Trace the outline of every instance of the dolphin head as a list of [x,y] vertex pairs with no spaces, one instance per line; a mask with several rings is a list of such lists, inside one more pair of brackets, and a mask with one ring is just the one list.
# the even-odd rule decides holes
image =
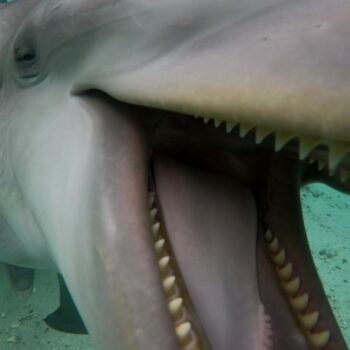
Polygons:
[[62,274],[97,349],[214,349],[266,350],[275,349],[346,349],[345,345],[318,278],[307,243],[300,206],[299,189],[303,183],[315,180],[326,182],[342,191],[349,192],[350,68],[349,20],[350,4],[345,0],[217,0],[103,0],[96,2],[89,0],[19,0],[0,7],[0,212],[1,216],[0,257],[4,262],[32,268],[50,268]]

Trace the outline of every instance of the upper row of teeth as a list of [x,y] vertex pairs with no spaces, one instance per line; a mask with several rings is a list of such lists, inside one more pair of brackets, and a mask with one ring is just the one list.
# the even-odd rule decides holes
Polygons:
[[150,210],[150,217],[152,228],[152,234],[154,242],[154,246],[162,279],[163,289],[168,305],[168,309],[173,321],[176,336],[181,349],[182,350],[199,350],[198,337],[190,319],[189,314],[181,294],[181,290],[178,284],[171,261],[170,256],[166,248],[167,244],[164,235],[162,235],[160,222],[157,219],[157,210],[154,205],[155,203],[155,194],[151,192],[148,197]]
[[[299,143],[299,159],[303,160],[309,157],[311,152],[316,146],[323,144],[328,145],[329,152],[328,153],[328,167],[330,176],[335,174],[338,167],[340,178],[342,182],[346,181],[350,175],[350,171],[344,169],[339,167],[346,154],[350,152],[350,144],[343,144],[332,142],[327,142],[320,139],[315,139],[300,137],[298,137]],[[276,152],[280,151],[288,142],[297,137],[295,134],[282,132],[275,132],[272,130],[260,127],[256,127],[253,125],[246,125],[229,121],[225,121],[215,118],[201,117],[195,116],[195,118],[202,118],[205,124],[213,121],[215,127],[217,128],[224,124],[227,133],[230,133],[237,126],[239,126],[239,136],[244,137],[253,129],[255,129],[255,140],[258,145],[270,134],[275,133],[275,145],[274,147]],[[310,158],[313,161],[318,162],[319,171],[325,168],[327,164],[322,160]]]

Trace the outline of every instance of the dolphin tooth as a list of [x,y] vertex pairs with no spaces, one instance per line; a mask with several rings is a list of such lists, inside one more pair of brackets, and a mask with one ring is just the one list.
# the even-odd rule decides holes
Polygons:
[[282,283],[282,285],[284,289],[287,293],[288,295],[293,296],[297,293],[300,287],[300,278],[298,277],[296,277],[290,281]]
[[153,205],[155,201],[155,193],[153,192],[149,192],[148,195],[148,203],[150,208],[152,208]]
[[299,159],[302,160],[306,159],[307,157],[310,153],[317,145],[321,143],[321,140],[312,139],[308,138],[300,138],[299,141]]
[[272,241],[273,237],[272,232],[268,229],[265,234],[265,238],[268,242]]
[[154,209],[150,210],[150,216],[151,222],[154,222],[155,219],[157,214],[157,210],[156,208],[152,208]]
[[169,276],[163,280],[163,288],[166,295],[169,296],[173,294],[174,294],[175,290],[175,283],[176,279],[175,276]]
[[218,119],[214,119],[214,124],[215,128],[217,128],[224,122],[222,120]]
[[335,175],[336,173],[336,169],[335,168],[331,169],[329,167],[328,171],[328,175],[331,177]]
[[191,337],[191,333],[192,327],[190,322],[185,322],[176,327],[176,334],[180,344],[185,344],[189,342]]
[[324,169],[326,167],[326,163],[320,160],[317,160],[318,164],[318,170],[320,171]]
[[168,308],[171,315],[175,320],[179,319],[181,316],[182,307],[183,303],[183,299],[181,298],[176,298],[168,303]]
[[232,131],[236,124],[236,123],[228,121],[225,123],[226,132],[229,133]]
[[161,223],[157,222],[153,224],[152,227],[152,235],[155,240],[159,238],[160,224]]
[[328,342],[330,337],[330,332],[328,331],[321,331],[323,332],[312,333],[308,333],[308,338],[310,342],[315,349],[323,349]]
[[293,266],[291,262],[289,262],[283,267],[277,269],[277,272],[281,279],[285,281],[289,280],[292,274],[293,270]]
[[254,128],[254,126],[241,124],[239,126],[239,133],[240,137],[245,137],[248,133],[250,130]]
[[286,258],[285,250],[283,249],[281,249],[276,255],[272,256],[272,259],[274,263],[278,266],[280,266],[284,265]]
[[164,275],[168,274],[169,270],[169,266],[170,258],[169,256],[164,256],[158,261],[158,265],[161,273]]
[[332,170],[336,168],[344,157],[350,150],[350,146],[346,144],[336,143],[330,143],[329,147],[328,162],[328,168]]
[[268,134],[272,133],[272,131],[268,129],[259,127],[257,127],[255,133],[255,139],[257,144],[260,144]]
[[210,120],[211,119],[207,117],[203,117],[204,124],[205,122],[207,124]]
[[346,182],[349,176],[350,176],[350,172],[344,169],[340,169],[340,180],[342,183]]
[[281,150],[291,139],[295,138],[294,134],[282,132],[277,132],[275,136],[275,151],[277,152]]
[[160,239],[154,244],[156,252],[158,256],[162,256],[163,252],[164,254],[165,241],[164,239]]
[[308,304],[309,300],[309,295],[306,293],[296,297],[290,298],[289,301],[290,305],[296,310],[300,312],[304,311],[306,308]]
[[309,158],[308,162],[310,163],[308,164],[314,164],[316,161],[317,160],[313,158]]
[[304,315],[299,315],[299,320],[302,325],[305,329],[310,330],[317,324],[319,318],[319,314],[317,311],[313,311],[315,312],[308,313]]
[[277,237],[276,237],[271,241],[272,242],[268,244],[268,248],[271,253],[277,253],[277,252],[279,249],[279,241]]
[[152,208],[155,202],[155,196],[149,196],[148,201],[149,207]]

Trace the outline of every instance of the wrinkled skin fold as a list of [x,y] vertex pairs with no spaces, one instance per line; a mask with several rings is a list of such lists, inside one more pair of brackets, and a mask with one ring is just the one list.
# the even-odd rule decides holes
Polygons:
[[[244,350],[309,349],[342,350],[346,347],[314,267],[306,239],[300,207],[299,188],[304,183],[321,180],[348,194],[350,189],[349,132],[350,88],[349,67],[350,3],[345,0],[244,0],[146,0],[102,0],[97,3],[90,0],[18,0],[0,8],[0,260],[11,265],[32,269],[51,269],[62,275],[84,325],[75,329],[77,333],[86,327],[97,350],[130,349],[176,350],[181,349]],[[163,290],[165,276],[159,267],[159,259],[169,257],[176,281],[176,296]],[[183,299],[184,320],[173,320],[168,308],[173,296]],[[21,275],[13,269],[12,278],[20,288],[29,288],[32,270]],[[159,223],[167,248],[154,251],[154,223]],[[175,328],[181,323],[191,324],[192,343]],[[157,213],[150,219],[149,192],[153,192]],[[294,267],[290,273],[284,269],[290,263]]]

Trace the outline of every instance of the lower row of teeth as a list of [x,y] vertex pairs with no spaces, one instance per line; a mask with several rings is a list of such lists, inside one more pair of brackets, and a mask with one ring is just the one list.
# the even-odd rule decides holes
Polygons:
[[157,219],[157,210],[154,205],[155,201],[155,194],[150,191],[149,196],[150,216],[152,228],[152,233],[156,255],[158,260],[158,266],[161,274],[164,293],[167,301],[168,309],[172,319],[178,343],[182,350],[199,350],[200,348],[198,335],[197,335],[189,316],[190,315],[186,307],[185,302],[178,284],[169,254],[167,250],[167,244],[165,237],[162,233],[160,222]]
[[[179,345],[182,350],[200,350],[199,338],[190,320],[188,311],[181,294],[181,290],[178,284],[167,247],[167,243],[165,237],[162,233],[160,222],[157,219],[157,209],[155,206],[155,194],[150,191],[149,196],[150,217],[152,228],[152,233],[156,255],[158,259],[158,264],[162,279],[164,292],[168,306],[169,311],[174,325],[176,335]],[[287,297],[288,302],[292,309],[296,317],[310,344],[313,349],[323,349],[329,341],[331,333],[327,330],[316,332],[313,330],[316,326],[319,320],[319,311],[305,313],[309,300],[309,294],[305,293],[301,294],[299,292],[301,282],[300,277],[293,275],[293,266],[291,262],[287,260],[285,250],[281,247],[277,237],[275,237],[269,229],[265,235],[265,240],[278,276],[281,282],[281,286]]]
[[285,249],[281,246],[278,238],[274,236],[269,229],[265,234],[265,239],[267,243],[267,248],[270,254],[271,260],[275,267],[280,283],[282,289],[286,295],[286,298],[292,310],[312,349],[323,349],[328,344],[330,337],[330,333],[328,330],[316,331],[314,330],[319,321],[319,312],[316,310],[306,312],[309,302],[310,297],[309,293],[300,293],[301,280],[299,276],[295,275],[292,262],[288,260]]

